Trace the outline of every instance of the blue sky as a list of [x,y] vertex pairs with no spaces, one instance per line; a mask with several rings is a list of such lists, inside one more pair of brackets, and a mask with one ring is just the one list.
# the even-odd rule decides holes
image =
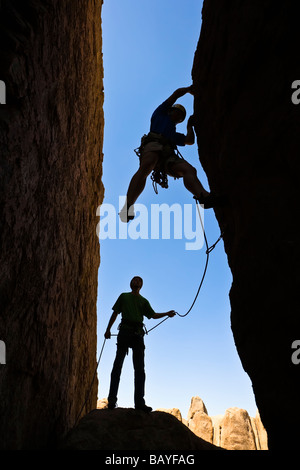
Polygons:
[[[139,146],[142,135],[148,133],[151,114],[157,106],[179,87],[190,85],[193,60],[200,32],[202,2],[198,0],[104,0],[102,17],[104,74],[105,113],[103,180],[105,191],[104,203],[114,206],[118,212],[119,196],[124,196],[131,178],[139,166],[134,149]],[[243,369],[236,351],[230,325],[230,305],[228,296],[232,280],[222,240],[211,254],[206,277],[196,304],[188,316],[184,318],[177,316],[168,320],[145,336],[146,352],[146,403],[155,408],[179,408],[185,418],[193,395],[198,395],[203,399],[210,415],[223,414],[227,408],[234,406],[246,409],[252,417],[256,414],[256,406],[250,381]],[[188,310],[195,296],[205,265],[205,249],[185,250],[186,239],[174,239],[171,232],[171,239],[151,239],[150,232],[148,239],[100,239],[100,264],[97,308],[98,322],[98,354],[102,346],[106,327],[112,312],[112,306],[121,292],[129,291],[129,281],[135,274],[145,279],[141,294],[148,299],[156,312],[163,312],[173,309],[182,314]],[[150,210],[152,204],[165,204],[195,205],[192,196],[184,187],[182,180],[169,179],[169,190],[159,188],[158,196],[154,193],[150,179],[138,202]],[[98,396],[103,399],[108,393],[111,370],[116,350],[116,338],[106,341],[98,372],[99,385]],[[119,391],[118,403],[119,407],[133,407],[133,370],[131,351],[124,364]],[[197,145],[179,148],[184,158],[197,168],[198,176],[207,190],[210,186],[198,160]],[[212,209],[204,211],[204,223],[209,245],[215,242],[220,233],[214,213]],[[186,107],[188,115],[193,114],[193,97],[189,94],[177,101]],[[186,121],[176,127],[179,132],[186,132]],[[147,329],[152,328],[158,320],[146,320]],[[118,319],[111,332],[117,334]],[[118,235],[119,223],[123,225],[117,218],[116,225]]]

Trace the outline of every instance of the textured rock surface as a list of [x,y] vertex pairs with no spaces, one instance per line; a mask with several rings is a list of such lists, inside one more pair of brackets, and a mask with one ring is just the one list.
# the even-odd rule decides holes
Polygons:
[[114,410],[102,409],[94,410],[84,417],[79,423],[77,427],[72,430],[61,447],[66,450],[142,450],[221,450],[216,447],[201,439],[192,432],[174,416],[168,413],[157,411],[147,414],[141,411],[128,408],[118,408]]
[[257,449],[266,450],[268,449],[268,438],[267,433],[262,423],[260,415],[258,410],[257,410],[255,418],[251,417],[252,428],[254,433],[257,447]]
[[214,434],[213,426],[211,417],[209,417],[206,413],[202,411],[199,411],[194,414],[193,418],[188,421],[188,428],[198,436],[202,438],[206,441],[212,443]]
[[[192,397],[190,406],[186,420],[182,418],[181,412],[178,408],[164,409],[157,409],[156,412],[162,412],[170,414],[186,426],[198,437],[209,443],[227,450],[267,450],[267,434],[262,424],[258,411],[254,418],[250,417],[247,411],[236,407],[228,408],[224,415],[213,416],[209,416],[205,405],[203,401],[199,396]],[[71,445],[82,446],[81,441],[87,440],[88,445],[102,445],[102,438],[97,439],[97,444],[93,440],[91,435],[93,431],[88,429],[88,423],[95,422],[95,416],[91,420],[87,419],[84,426],[84,430],[76,431],[72,434]],[[113,419],[117,420],[116,416],[108,415],[101,415],[101,422],[99,417],[99,434],[104,433],[104,427],[108,428],[110,422],[113,427]],[[125,423],[126,416],[131,417],[134,410],[128,410],[128,415],[122,408],[122,424],[120,424],[127,433],[129,424]],[[108,401],[104,398],[97,401],[97,409],[106,410]],[[152,425],[151,421],[145,420],[146,427]],[[161,425],[155,414],[155,425]],[[146,443],[142,443],[144,449],[148,449]],[[118,445],[110,441],[109,445]],[[121,433],[121,429],[115,432]],[[123,443],[124,447],[125,449],[127,444]],[[117,433],[115,437],[117,443]],[[102,421],[103,417],[107,418]]]
[[168,413],[174,416],[181,422],[183,422],[182,416],[180,410],[177,408],[166,409],[164,408],[159,408],[155,411],[160,411]]
[[[298,396],[300,383],[299,367],[291,362],[291,343],[299,336],[298,289],[300,282],[300,250],[298,225],[299,199],[299,186],[298,179],[300,171],[299,145],[300,108],[291,102],[292,82],[300,78],[300,62],[297,58],[300,33],[296,3],[251,0],[228,2],[224,0],[204,0],[202,29],[195,57],[192,75],[195,87],[195,125],[201,162],[207,175],[211,189],[228,195],[227,205],[215,211],[220,227],[225,230],[224,243],[233,278],[230,294],[232,327],[235,343],[244,368],[251,378],[258,408],[268,435],[270,449],[297,447],[299,440],[300,401]],[[285,413],[276,413],[280,402],[285,402]]]
[[207,414],[207,410],[205,405],[202,399],[198,396],[195,396],[191,398],[191,401],[187,416],[187,420],[193,419],[194,415],[198,412],[202,412]]
[[251,418],[247,411],[236,407],[228,408],[224,415],[214,416],[210,417],[202,400],[198,397],[193,397],[191,403],[187,418],[187,426],[199,437],[215,445],[223,448],[227,450],[267,450],[267,435],[260,419],[259,413],[256,414],[255,418]]
[[191,431],[195,433],[197,436],[202,438],[208,442],[213,443],[213,429],[212,422],[211,418],[207,415],[207,410],[204,403],[200,397],[196,396],[197,397],[192,397],[190,406],[187,417],[187,425]]
[[[96,209],[102,199],[101,173],[103,118],[102,109],[101,0],[84,0],[9,0],[1,1],[0,78],[5,81],[7,89],[7,105],[0,108],[0,246],[0,302],[1,308],[0,339],[6,343],[7,364],[0,367],[0,446],[5,449],[40,448],[54,444],[73,424],[86,396],[96,365],[96,314],[97,274],[99,263],[99,242],[96,235]],[[96,406],[97,381],[95,381],[87,406],[88,411]]]
[[257,450],[254,431],[253,431],[251,419],[246,410],[240,409],[235,407],[227,409],[224,416],[214,426],[215,443],[218,438],[218,444],[219,446],[229,450]]

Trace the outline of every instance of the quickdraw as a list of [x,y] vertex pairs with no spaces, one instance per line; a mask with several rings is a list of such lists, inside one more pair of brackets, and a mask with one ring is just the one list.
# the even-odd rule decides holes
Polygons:
[[167,189],[168,187],[168,177],[166,173],[159,169],[154,169],[152,172],[151,177],[153,188],[155,193],[158,194],[157,184],[158,186],[159,184],[162,188]]

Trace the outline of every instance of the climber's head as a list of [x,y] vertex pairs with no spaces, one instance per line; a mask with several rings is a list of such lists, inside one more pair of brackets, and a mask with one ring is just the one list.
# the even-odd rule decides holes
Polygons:
[[170,110],[170,116],[171,118],[176,124],[179,123],[183,122],[186,116],[186,112],[185,108],[182,105],[178,104],[174,104]]
[[143,284],[143,279],[141,277],[137,276],[134,276],[130,282],[130,288],[133,290],[138,290],[142,288]]

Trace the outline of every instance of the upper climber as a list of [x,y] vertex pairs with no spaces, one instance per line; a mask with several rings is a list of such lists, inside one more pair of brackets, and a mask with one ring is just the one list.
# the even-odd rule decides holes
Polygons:
[[177,178],[183,177],[184,185],[205,208],[213,207],[214,199],[212,195],[206,191],[197,177],[196,169],[176,153],[177,146],[192,145],[195,141],[195,137],[193,127],[193,116],[190,116],[187,122],[187,135],[176,132],[176,125],[184,121],[186,114],[185,108],[181,105],[175,103],[178,99],[188,93],[193,94],[193,86],[178,89],[154,111],[151,118],[150,133],[142,138],[140,150],[140,165],[138,170],[131,179],[128,189],[125,203],[120,213],[120,217],[123,222],[127,222],[134,218],[134,204],[139,196],[142,192],[145,186],[147,178],[153,170]]

